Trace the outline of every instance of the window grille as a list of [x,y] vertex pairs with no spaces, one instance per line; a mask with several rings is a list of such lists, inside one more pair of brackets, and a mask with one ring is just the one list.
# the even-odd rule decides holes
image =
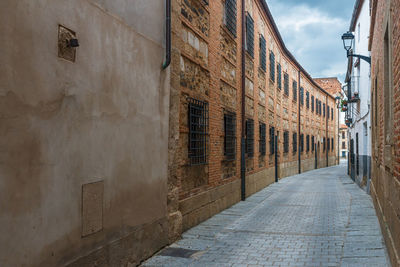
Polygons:
[[282,87],[282,75],[281,66],[278,62],[277,67],[277,77],[278,89],[280,89],[281,91]]
[[284,94],[288,96],[289,96],[289,75],[286,73],[284,73]]
[[227,28],[234,36],[235,38],[237,35],[237,9],[236,0],[225,0],[225,13],[224,22]]
[[327,106],[327,117],[329,120],[330,116],[330,108],[328,104]]
[[325,151],[326,147],[326,139],[324,136],[323,141],[323,151]]
[[266,41],[262,34],[261,36],[260,34],[260,52],[259,50],[260,56],[260,66],[262,70],[266,71]]
[[270,154],[274,154],[275,152],[274,140],[275,136],[275,129],[274,127],[270,127],[269,132],[269,137],[270,137],[269,141],[270,149]]
[[326,113],[325,115],[325,111],[326,107],[324,103],[323,105],[323,115],[325,118]]
[[318,104],[319,106],[319,101],[316,97],[315,104],[316,108],[315,106],[316,112],[317,116],[319,113]]
[[284,153],[288,153],[289,151],[289,132],[287,131],[285,131],[283,135],[284,141]]
[[225,113],[224,116],[224,134],[225,132],[224,141],[224,155],[226,160],[231,161],[235,160],[236,156],[236,115],[233,113]]
[[315,144],[314,136],[312,136],[311,139],[311,148],[312,152],[314,152],[314,148]]
[[265,156],[266,154],[266,127],[265,123],[260,123],[259,128],[260,143],[259,144],[259,151],[261,156]]
[[275,82],[275,56],[273,52],[271,50],[270,55],[270,77],[271,81]]
[[302,87],[300,87],[300,104],[303,105],[304,105],[304,88]]
[[246,119],[246,152],[249,158],[254,156],[254,122],[252,119],[248,119],[247,121]]
[[309,100],[310,96],[310,95],[308,91],[306,93],[306,107],[309,108],[310,104],[309,106],[310,103],[309,102],[310,98]]
[[207,146],[208,124],[208,103],[198,100],[192,98],[188,98],[189,106],[188,105],[189,119],[189,148],[188,148],[190,163],[192,165],[196,165],[207,164]]
[[331,138],[331,142],[332,152],[334,149],[334,138]]
[[304,134],[301,134],[300,137],[300,152],[304,152]]
[[311,111],[314,112],[314,96],[311,96]]
[[331,120],[335,119],[334,118],[333,108],[331,108]]
[[321,107],[322,102],[320,100],[319,103],[319,114],[322,115],[322,105]]
[[246,46],[246,50],[253,59],[254,57],[254,22],[252,18],[248,13],[246,16]]
[[306,137],[306,151],[309,152],[310,150],[310,137],[308,134]]
[[292,84],[293,90],[293,100],[297,101],[297,82],[295,81],[294,80]]
[[294,153],[297,152],[297,133],[293,133],[293,151]]

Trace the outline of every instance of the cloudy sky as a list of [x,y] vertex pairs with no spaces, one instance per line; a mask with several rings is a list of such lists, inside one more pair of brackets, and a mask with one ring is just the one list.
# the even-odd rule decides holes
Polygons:
[[312,77],[338,77],[343,82],[347,64],[345,51],[342,44],[341,35],[348,30],[354,6],[355,0],[266,0],[277,25],[287,47],[292,53],[303,67],[309,72]]

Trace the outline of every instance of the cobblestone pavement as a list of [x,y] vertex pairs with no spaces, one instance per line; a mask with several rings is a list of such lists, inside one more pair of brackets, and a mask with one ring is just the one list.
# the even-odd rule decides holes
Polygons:
[[385,247],[371,198],[363,191],[346,175],[345,165],[316,170],[283,179],[279,183],[273,184],[244,201],[237,204],[184,233],[181,240],[166,248],[145,262],[141,266],[383,266],[390,266]]

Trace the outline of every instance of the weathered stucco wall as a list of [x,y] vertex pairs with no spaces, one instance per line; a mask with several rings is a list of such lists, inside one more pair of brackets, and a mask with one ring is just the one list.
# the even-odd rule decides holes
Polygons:
[[[89,265],[93,259],[100,265],[122,266],[128,263],[136,263],[168,243],[167,202],[168,111],[169,103],[169,73],[161,69],[164,56],[163,40],[164,28],[164,1],[154,0],[106,0],[94,2],[86,0],[53,1],[5,0],[0,3],[0,40],[2,44],[0,59],[0,266],[55,266],[73,263],[78,266]],[[75,31],[80,44],[74,63],[58,58],[58,30],[59,24]],[[101,181],[92,187],[83,185]],[[81,192],[90,192],[83,196]]]

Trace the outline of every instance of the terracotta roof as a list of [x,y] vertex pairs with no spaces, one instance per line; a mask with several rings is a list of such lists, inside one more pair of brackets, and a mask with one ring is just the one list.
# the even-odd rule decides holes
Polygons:
[[341,124],[340,127],[340,129],[347,129],[348,128],[347,125],[343,124]]

